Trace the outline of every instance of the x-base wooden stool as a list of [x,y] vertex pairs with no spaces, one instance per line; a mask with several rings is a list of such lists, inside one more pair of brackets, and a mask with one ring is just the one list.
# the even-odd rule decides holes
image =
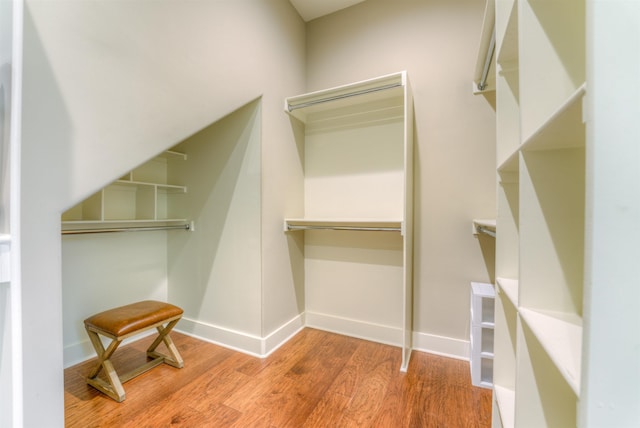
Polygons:
[[[182,368],[184,364],[182,359],[169,334],[180,319],[183,313],[182,308],[166,303],[154,301],[142,301],[136,303],[108,310],[92,316],[84,321],[86,331],[98,356],[97,364],[87,377],[87,383],[117,401],[122,402],[125,398],[125,391],[121,384],[135,377],[164,362],[178,368]],[[147,355],[151,360],[137,368],[123,375],[118,375],[110,359],[113,354],[124,339],[152,328],[157,328],[158,335],[154,341],[147,350]],[[169,356],[155,351],[161,342],[165,343]],[[99,334],[112,340],[105,350]],[[106,376],[106,381],[97,376],[103,369]]]

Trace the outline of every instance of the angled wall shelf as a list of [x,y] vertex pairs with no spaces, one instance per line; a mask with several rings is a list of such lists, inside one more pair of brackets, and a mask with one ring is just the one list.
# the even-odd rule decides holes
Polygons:
[[155,227],[173,227],[187,224],[186,214],[182,212],[181,196],[187,192],[186,186],[169,182],[169,171],[172,162],[184,162],[187,158],[185,154],[173,151],[166,151],[149,161],[139,166],[62,214],[62,231],[78,232],[84,229],[103,231],[107,229],[114,230],[131,228],[137,230],[150,230]]

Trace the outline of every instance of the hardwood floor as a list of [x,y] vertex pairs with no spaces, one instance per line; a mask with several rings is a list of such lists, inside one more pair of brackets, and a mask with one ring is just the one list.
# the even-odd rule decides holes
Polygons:
[[[119,404],[86,384],[85,376],[96,362],[91,360],[65,370],[65,421],[67,427],[311,427],[489,427],[491,416],[491,390],[471,386],[468,362],[413,351],[407,374],[399,371],[401,356],[399,348],[306,328],[266,359],[255,358],[174,332],[172,337],[185,362],[183,370],[163,364],[124,384],[127,399]],[[145,349],[153,338],[145,338],[118,350],[112,361],[121,374],[145,361]]]

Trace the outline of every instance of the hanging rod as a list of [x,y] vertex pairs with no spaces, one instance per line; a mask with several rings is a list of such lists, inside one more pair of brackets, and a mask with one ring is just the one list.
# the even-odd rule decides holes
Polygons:
[[289,113],[297,109],[309,107],[314,105],[337,100],[376,92],[394,88],[402,86],[402,83],[396,83],[378,87],[351,92],[344,94],[318,99],[295,105],[291,105],[287,102],[287,106]]
[[321,226],[287,225],[287,231],[306,230],[329,230],[352,231],[382,231],[397,232],[401,232],[401,227],[377,227],[373,226],[369,227],[365,226]]
[[64,230],[60,233],[63,235],[75,235],[84,234],[105,233],[128,232],[153,231],[170,230],[191,230],[191,224],[186,224],[184,225],[165,226],[133,227],[111,228],[81,229],[69,230]]
[[482,91],[486,88],[489,70],[494,53],[495,49],[495,28],[491,37],[489,48],[485,60],[483,71],[480,79],[477,85],[477,90]]
[[476,228],[478,232],[486,234],[495,238],[496,237],[496,233],[495,231],[483,226],[479,225]]

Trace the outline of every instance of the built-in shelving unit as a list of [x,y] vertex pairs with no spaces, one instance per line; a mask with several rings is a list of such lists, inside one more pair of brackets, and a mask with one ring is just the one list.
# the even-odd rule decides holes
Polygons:
[[494,355],[493,351],[495,318],[494,317],[494,304],[495,294],[493,286],[490,284],[472,282],[470,296],[471,308],[470,321],[471,377],[473,385],[488,388],[492,388],[493,374],[493,363]]
[[168,182],[168,172],[171,162],[180,161],[186,161],[186,155],[175,151],[167,151],[134,169],[62,214],[62,221],[63,231],[76,231],[90,228],[95,229],[121,227],[141,228],[185,224],[187,220],[185,215],[182,211],[181,196],[185,194],[187,190],[186,186]]
[[496,27],[497,65],[496,81],[498,204],[496,251],[496,312],[494,344],[494,427],[535,426],[576,426],[581,381],[585,203],[585,126],[583,122],[583,100],[586,93],[585,72],[585,0],[572,0],[560,3],[541,0],[496,0]]
[[[413,104],[406,71],[368,80],[287,98],[284,111],[304,124],[304,217],[284,219],[284,231],[291,233],[305,232],[305,291],[307,325],[401,346],[404,350],[401,369],[406,370],[411,353],[412,286]],[[339,277],[332,276],[339,269]]]

